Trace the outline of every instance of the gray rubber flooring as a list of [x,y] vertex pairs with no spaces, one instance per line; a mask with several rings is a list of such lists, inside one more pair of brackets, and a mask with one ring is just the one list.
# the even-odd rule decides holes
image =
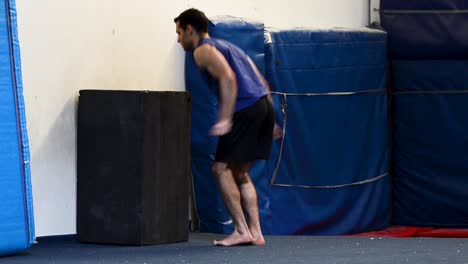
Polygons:
[[228,248],[211,246],[213,239],[221,239],[222,235],[191,233],[189,242],[168,245],[137,247],[85,244],[77,242],[75,236],[67,236],[39,238],[38,243],[25,252],[17,255],[0,258],[0,263],[7,263],[12,264],[19,263],[26,264],[33,263],[37,264],[50,263],[99,263],[106,264],[123,263],[130,264],[137,263],[141,264],[160,263],[264,263],[272,264],[279,263],[307,263],[334,264],[369,263],[375,264],[394,263],[412,263],[416,264],[439,263],[461,263],[468,264],[468,240],[464,239],[406,238],[371,238],[339,236],[329,237],[321,237],[303,236],[299,237],[281,236],[266,237],[267,245],[263,247],[247,246],[232,247]]

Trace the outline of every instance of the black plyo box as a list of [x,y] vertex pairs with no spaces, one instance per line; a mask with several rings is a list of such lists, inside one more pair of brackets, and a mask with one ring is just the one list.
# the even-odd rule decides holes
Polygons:
[[77,156],[77,237],[80,242],[132,245],[152,245],[188,241],[189,188],[191,173],[190,168],[190,141],[191,103],[190,94],[186,92],[113,91],[95,90],[81,90],[78,111]]

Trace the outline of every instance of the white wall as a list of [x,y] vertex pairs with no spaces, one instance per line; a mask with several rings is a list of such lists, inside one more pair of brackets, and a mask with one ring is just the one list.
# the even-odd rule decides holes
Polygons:
[[211,16],[228,14],[235,16],[259,19],[263,21],[267,27],[360,27],[368,24],[368,0],[292,0],[288,1],[268,0],[248,0],[226,1],[221,4],[217,4],[217,1],[203,0],[188,0],[190,7],[194,7],[203,10],[207,16]]
[[370,5],[370,14],[371,22],[375,22],[380,23],[380,16],[379,12],[380,6],[380,1],[378,0],[371,0]]
[[31,153],[33,196],[37,236],[75,234],[76,200],[76,105],[79,89],[133,89],[156,90],[183,90],[183,51],[177,44],[173,18],[188,7],[203,9],[208,16],[230,15],[257,19],[272,27],[357,27],[367,25],[368,13],[367,0],[293,0],[287,1],[247,0],[230,1],[198,0],[179,0],[167,1],[141,0],[137,1],[123,0],[17,0],[19,34],[22,56],[23,79]]

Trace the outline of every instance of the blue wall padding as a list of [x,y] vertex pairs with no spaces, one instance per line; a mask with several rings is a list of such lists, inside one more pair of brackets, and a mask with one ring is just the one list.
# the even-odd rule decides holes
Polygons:
[[0,232],[1,236],[0,243],[0,256],[19,252],[29,247],[35,241],[29,161],[29,153],[26,126],[26,122],[22,89],[19,44],[17,34],[15,2],[11,1],[0,1],[0,120]]
[[[390,187],[388,173],[388,133],[386,85],[386,35],[383,31],[369,30],[343,30],[297,30],[271,31],[266,50],[266,74],[273,91],[287,93],[313,93],[356,92],[370,90],[378,90],[377,92],[340,96],[287,96],[287,117],[286,134],[278,174],[275,180],[275,185],[285,185],[290,187],[275,186],[271,189],[273,234],[313,234],[328,235],[354,233],[380,229],[388,226],[390,221]],[[280,141],[275,141],[270,167],[275,165],[279,157]],[[280,120],[283,116],[280,110],[281,96],[275,95],[277,115]],[[368,180],[372,181],[342,188],[336,186],[352,184]],[[297,186],[308,187],[312,186],[320,188],[302,188]],[[327,186],[336,187],[323,189]]]
[[423,0],[425,1],[417,0],[381,0],[381,4],[380,9],[385,10],[462,10],[468,8],[468,0]]
[[[389,34],[389,51],[392,58],[397,59],[468,59],[468,34],[466,33],[468,26],[468,0],[441,0],[421,1],[415,0],[411,1],[403,0],[381,0],[381,23],[383,27]],[[466,12],[459,12],[463,10]]]
[[388,144],[387,109],[386,96],[383,92],[376,94],[366,94],[351,96],[315,96],[309,97],[301,96],[287,97],[287,126],[280,168],[281,173],[276,178],[277,183],[297,185],[316,185],[323,186],[347,184],[366,180],[386,173],[388,168]]
[[440,90],[444,91],[451,90],[464,90],[468,89],[468,61],[459,60],[451,61],[431,61],[427,60],[423,61],[399,61],[397,60],[392,62],[392,77],[395,84],[393,88],[393,92],[414,91],[436,91]]
[[340,189],[316,189],[312,190],[299,188],[283,187],[273,187],[272,192],[272,201],[273,233],[277,235],[333,235],[352,234],[364,232],[370,230],[379,230],[387,228],[390,223],[390,178],[386,177],[368,186],[353,186]]
[[468,76],[468,61],[459,61],[439,60],[437,61],[393,61],[393,67],[395,96],[394,94],[393,143],[394,196],[394,224],[404,225],[460,227],[468,227],[468,208],[465,203],[468,199],[468,126]]
[[267,72],[271,69],[270,81],[281,86],[276,89],[282,91],[301,93],[306,92],[350,92],[385,88],[386,65],[386,35],[381,32],[370,30],[355,31],[341,30],[289,30],[279,32],[271,31],[269,38],[272,44],[266,46],[267,57]]
[[[210,84],[199,72],[193,60],[193,54],[189,52],[186,56],[185,68],[186,88],[191,92],[193,101],[192,108],[192,142],[191,146],[192,156],[192,172],[194,181],[196,204],[201,226],[201,232],[230,233],[233,229],[232,221],[222,201],[214,178],[211,171],[211,167],[214,160],[214,156],[216,152],[217,138],[208,136],[209,129],[216,121],[218,109],[218,99],[211,89]],[[227,40],[237,45],[242,49],[253,59],[260,71],[264,71],[264,42],[263,38],[264,28],[262,23],[254,22],[230,17],[213,20],[209,28],[210,36]],[[264,234],[270,234],[271,218],[269,195],[268,180],[265,174],[266,161],[260,161],[255,163],[250,173],[258,194],[260,217]]]

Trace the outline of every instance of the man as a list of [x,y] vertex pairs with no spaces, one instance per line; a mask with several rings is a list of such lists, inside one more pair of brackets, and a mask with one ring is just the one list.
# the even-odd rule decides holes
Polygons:
[[[208,20],[202,11],[190,9],[182,13],[175,19],[178,41],[186,51],[193,51],[194,60],[200,71],[215,82],[220,101],[218,120],[209,131],[211,135],[220,137],[217,148],[216,157],[212,169],[225,204],[233,220],[235,227],[233,234],[221,241],[214,241],[214,245],[227,246],[245,244],[264,245],[265,241],[260,226],[256,191],[248,173],[253,161],[268,158],[273,137],[279,136],[280,130],[275,124],[275,119],[270,97],[268,84],[250,58],[237,47],[226,41],[210,38],[208,31]],[[243,207],[248,217],[248,225],[244,215]]]

